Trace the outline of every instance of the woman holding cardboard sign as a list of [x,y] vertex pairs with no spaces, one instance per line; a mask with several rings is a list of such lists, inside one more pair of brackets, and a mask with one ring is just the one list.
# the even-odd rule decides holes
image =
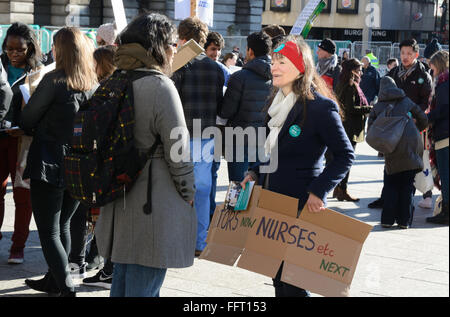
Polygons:
[[[250,167],[248,174],[243,181],[242,185],[251,180],[257,181],[269,190],[294,197],[299,199],[299,212],[305,207],[309,212],[319,212],[324,209],[327,194],[343,179],[350,168],[354,159],[354,151],[342,125],[336,100],[315,70],[312,54],[307,44],[301,39],[289,37],[273,52],[272,69],[274,91],[268,111],[267,126],[270,132],[265,143],[266,154],[278,153],[278,167],[275,172],[268,174],[260,173],[260,163]],[[309,292],[281,281],[281,274],[283,265],[282,264],[274,281],[275,297],[291,296],[309,296]],[[322,170],[324,153],[328,148],[333,154],[334,160]],[[274,151],[276,146],[279,151]]]

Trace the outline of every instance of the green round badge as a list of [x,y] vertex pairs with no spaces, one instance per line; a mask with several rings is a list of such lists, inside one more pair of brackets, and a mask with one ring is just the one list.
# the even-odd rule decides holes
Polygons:
[[301,128],[297,125],[292,125],[289,130],[290,135],[293,137],[297,137],[299,136],[301,132]]

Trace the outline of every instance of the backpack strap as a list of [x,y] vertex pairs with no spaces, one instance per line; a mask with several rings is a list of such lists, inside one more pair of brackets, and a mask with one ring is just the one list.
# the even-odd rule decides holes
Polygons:
[[150,159],[149,168],[148,180],[147,195],[147,202],[144,204],[143,209],[144,214],[148,215],[152,213],[151,205],[152,199],[151,192],[152,186],[151,182],[152,170],[151,165],[152,161],[151,158],[154,154],[158,146],[162,143],[159,135],[157,135],[155,141],[151,147],[147,155],[148,159]]

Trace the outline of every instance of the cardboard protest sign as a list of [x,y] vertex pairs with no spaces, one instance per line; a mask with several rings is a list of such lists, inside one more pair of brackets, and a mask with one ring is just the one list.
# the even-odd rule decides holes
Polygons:
[[178,50],[175,56],[174,55],[174,60],[172,66],[172,71],[174,72],[178,70],[178,69],[182,67],[204,51],[204,50],[200,45],[199,46],[195,40],[192,39],[187,42],[180,48]]
[[223,209],[223,206],[218,206],[212,220],[207,239],[207,246],[199,258],[233,266],[237,261],[237,266],[273,278],[279,270],[280,265],[284,262],[281,280],[285,282],[325,296],[348,296],[350,287],[356,268],[362,247],[372,227],[360,221],[328,209],[319,213],[311,213],[305,209],[297,219],[298,200],[294,198],[268,191],[263,189],[259,186],[255,186],[250,199],[249,207],[246,211],[238,212]]

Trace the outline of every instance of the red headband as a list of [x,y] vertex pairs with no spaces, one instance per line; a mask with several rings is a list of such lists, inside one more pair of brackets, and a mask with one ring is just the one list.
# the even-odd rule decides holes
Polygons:
[[305,68],[302,54],[298,47],[294,42],[290,41],[289,41],[284,44],[282,44],[277,48],[273,52],[281,54],[289,59],[296,67],[300,72],[302,75],[305,71]]

